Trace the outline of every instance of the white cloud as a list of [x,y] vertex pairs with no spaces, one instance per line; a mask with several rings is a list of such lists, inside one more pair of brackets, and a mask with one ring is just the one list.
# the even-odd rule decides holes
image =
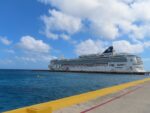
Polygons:
[[35,57],[22,56],[15,56],[16,61],[17,60],[20,60],[26,62],[37,62],[37,59],[36,61]]
[[[138,39],[142,39],[146,37],[150,36],[149,29],[150,31],[150,11],[149,13],[150,0],[85,0],[57,0],[38,0],[46,4],[50,4],[56,8],[60,10],[61,14],[65,14],[65,15],[73,17],[77,17],[81,21],[85,19],[89,20],[90,21],[91,31],[98,35],[100,37],[101,37],[109,39],[114,39],[124,36],[122,35],[127,35]],[[56,26],[60,28],[59,30],[65,30],[60,26]],[[67,32],[71,30],[68,29],[72,29],[69,27],[65,27],[67,28]],[[53,15],[49,17],[58,18]],[[74,30],[77,32],[82,29],[77,29],[79,30]],[[64,22],[66,22],[69,24],[68,20]],[[56,24],[58,23],[55,20]],[[60,16],[57,15],[59,18]],[[60,19],[63,20],[65,19]]]
[[[81,20],[79,18],[68,15],[59,11],[53,10],[49,10],[49,14],[51,15],[47,16],[46,15],[41,17],[43,21],[45,26],[45,30],[44,32],[47,37],[54,39],[62,38],[64,39],[68,39],[67,33],[68,34],[73,34],[79,31],[80,30],[82,25],[81,24]],[[58,34],[54,32],[59,32],[59,34]]]
[[121,40],[119,41],[115,41],[113,42],[114,50],[115,48],[116,52],[125,53],[142,53],[144,51],[144,47],[143,44],[139,43],[133,44],[125,40]]
[[136,1],[134,0],[119,0],[122,1],[129,4],[129,5],[134,3]]
[[10,59],[0,59],[0,64],[7,65],[11,64],[12,63],[14,62]]
[[65,40],[69,40],[70,39],[69,35],[63,34],[61,34],[60,37],[61,38]]
[[97,0],[86,0],[86,2],[83,0],[72,0],[74,1],[66,0],[37,0],[40,1],[46,4],[50,4],[54,6],[63,12],[67,13],[67,14],[81,17],[85,17],[86,16],[90,14],[88,13],[91,13],[92,8],[93,10],[99,5],[99,1]]
[[32,63],[44,62],[48,63],[50,60],[56,58],[56,57],[46,54],[29,54],[31,55],[26,54],[23,56],[15,56],[15,59],[19,61],[22,61],[26,63],[29,63],[34,62]]
[[[106,42],[99,40],[97,41],[96,39],[95,41],[91,39],[89,39],[84,41],[83,41],[80,43],[76,45],[75,51],[77,55],[82,55],[91,54],[102,53],[107,47],[108,49],[108,44],[110,47],[111,43]],[[132,43],[126,40],[121,40],[117,41],[114,41],[112,45],[114,46],[114,50],[118,53],[127,53],[136,54],[141,53],[143,52],[145,47],[150,47],[150,42],[146,42],[142,43],[140,42]]]
[[12,49],[8,49],[4,50],[4,51],[11,54],[15,54],[15,51]]
[[18,47],[23,49],[27,51],[35,52],[40,53],[48,53],[50,49],[50,46],[42,41],[43,40],[38,40],[33,37],[29,36],[23,36],[20,40],[20,41],[17,45]]
[[146,47],[150,47],[150,41],[146,41],[148,42],[144,42],[144,46]]
[[75,51],[77,55],[82,55],[91,54],[100,53],[104,51],[105,46],[105,42],[99,41],[101,40],[95,41],[91,39],[87,39],[89,40],[86,40],[76,45],[76,50]]
[[1,37],[0,35],[0,41],[5,45],[10,45],[12,42],[5,37]]
[[150,22],[150,11],[149,13],[150,0],[135,0],[137,1],[132,4],[133,14],[135,17],[135,18],[144,22]]
[[150,58],[143,58],[143,61],[148,62],[150,62]]
[[132,26],[131,30],[131,34],[129,34],[130,37],[134,39],[139,39],[137,40],[141,39],[140,40],[150,36],[150,32],[149,34],[150,28],[150,23],[146,23],[148,24],[145,24],[141,26],[135,26],[137,25],[133,26]]

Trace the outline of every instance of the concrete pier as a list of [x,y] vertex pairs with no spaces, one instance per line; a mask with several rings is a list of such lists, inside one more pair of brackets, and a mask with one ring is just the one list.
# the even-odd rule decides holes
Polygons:
[[97,98],[93,100],[81,104],[77,104],[70,107],[55,111],[54,113],[150,113],[150,82],[146,82],[148,83],[141,84],[133,87],[128,88],[113,94],[108,95],[103,97]]

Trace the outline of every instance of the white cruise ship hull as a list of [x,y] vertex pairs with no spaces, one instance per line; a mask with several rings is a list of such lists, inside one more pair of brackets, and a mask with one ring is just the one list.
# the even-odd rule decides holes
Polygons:
[[114,54],[113,51],[113,47],[109,47],[103,54],[97,54],[87,55],[79,56],[79,58],[73,59],[60,59],[52,60],[49,66],[49,69],[52,71],[66,71],[71,72],[69,71],[76,72],[145,72],[144,69],[143,63],[140,57],[136,56],[137,55],[123,54]]
[[115,68],[111,69],[113,68],[106,66],[105,67],[101,66],[90,66],[92,67],[89,66],[85,67],[87,66],[83,66],[71,67],[71,65],[68,69],[68,67],[61,68],[49,69],[52,71],[66,71],[70,72],[68,71],[73,72],[146,72],[142,69],[136,69],[136,68],[131,70],[130,68],[125,67],[118,69],[119,68],[113,69]]

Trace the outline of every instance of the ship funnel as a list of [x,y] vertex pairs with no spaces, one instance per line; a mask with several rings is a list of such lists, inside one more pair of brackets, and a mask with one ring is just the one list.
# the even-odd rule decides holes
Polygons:
[[102,53],[104,54],[108,54],[106,53],[113,54],[113,50],[114,52],[113,47],[114,46],[111,46]]

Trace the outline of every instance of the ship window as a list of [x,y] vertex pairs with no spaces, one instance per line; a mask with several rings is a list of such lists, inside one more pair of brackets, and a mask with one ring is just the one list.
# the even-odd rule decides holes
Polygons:
[[130,69],[132,70],[133,69],[131,65]]
[[115,67],[118,68],[123,68],[121,67]]
[[134,59],[130,59],[131,63],[133,60]]
[[114,64],[110,64],[110,66],[114,66]]
[[117,64],[117,66],[125,66],[125,64]]

